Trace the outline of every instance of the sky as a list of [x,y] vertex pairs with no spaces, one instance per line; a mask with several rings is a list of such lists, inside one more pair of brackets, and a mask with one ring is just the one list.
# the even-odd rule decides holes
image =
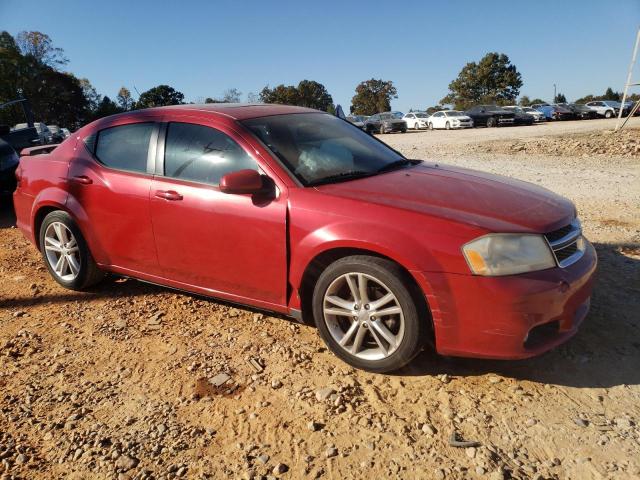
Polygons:
[[[226,89],[236,88],[242,92],[244,101],[248,92],[258,93],[265,85],[296,85],[303,78],[323,83],[335,101],[347,111],[357,83],[374,77],[394,81],[399,97],[391,102],[394,110],[424,109],[437,103],[448,91],[448,86],[467,62],[477,61],[489,51],[506,53],[523,77],[521,94],[552,101],[554,84],[570,101],[590,93],[601,94],[608,86],[622,92],[640,19],[640,0],[600,1],[596,0],[480,1],[376,1],[323,0],[318,2],[292,1],[191,1],[139,0],[80,1],[0,0],[0,29],[15,35],[22,30],[37,30],[48,34],[70,61],[64,68],[81,78],[88,78],[100,93],[114,98],[121,86],[126,86],[135,94],[165,83],[184,93],[186,102],[221,96]],[[640,82],[640,66],[635,66],[635,80]]]

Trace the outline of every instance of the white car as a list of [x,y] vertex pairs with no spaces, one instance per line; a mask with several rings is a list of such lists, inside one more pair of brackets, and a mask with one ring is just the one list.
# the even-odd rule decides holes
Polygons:
[[422,129],[426,129],[428,126],[428,121],[429,115],[425,112],[412,112],[405,114],[402,118],[407,124],[408,128],[417,130]]
[[545,121],[546,119],[545,114],[531,107],[522,107],[514,105],[515,106],[510,106],[502,107],[509,110],[514,111],[514,113],[521,113],[531,115],[536,123]]
[[611,118],[617,115],[619,111],[619,103],[612,101],[603,101],[594,101],[584,104],[589,108],[597,113],[597,114],[606,118]]
[[429,129],[443,129],[473,128],[473,120],[463,112],[454,110],[442,110],[444,111],[439,111],[430,116],[428,120],[428,125]]

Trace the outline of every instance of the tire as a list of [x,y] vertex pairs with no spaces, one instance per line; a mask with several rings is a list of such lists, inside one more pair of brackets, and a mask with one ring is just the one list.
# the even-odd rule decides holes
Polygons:
[[[428,330],[427,314],[416,300],[420,298],[404,272],[398,265],[386,259],[359,255],[342,258],[329,265],[321,274],[314,288],[312,304],[314,320],[321,337],[332,352],[344,361],[356,368],[379,373],[394,371],[409,363],[423,348]],[[394,297],[372,308],[376,300],[366,300],[358,304],[356,296],[360,297],[360,287],[363,282],[366,286],[367,297],[376,299]],[[383,311],[392,312],[376,319],[375,313]],[[340,341],[346,342],[344,347],[340,345]],[[328,313],[329,309],[339,314]]]
[[451,126],[450,128],[450,123],[448,122],[446,122],[445,127],[446,130],[450,130]]
[[401,128],[401,133],[406,133],[407,131],[406,127],[405,129],[404,127],[402,130]]
[[381,124],[379,129],[379,133],[382,134],[386,133],[385,132],[384,129],[384,125],[382,124]]
[[613,117],[613,112],[609,110],[607,110],[604,115],[606,119],[609,119]]
[[[44,219],[38,233],[40,249],[46,266],[54,280],[64,287],[73,290],[83,290],[100,282],[106,274],[99,269],[93,258],[84,238],[75,222],[68,213],[59,210],[49,213]],[[61,263],[56,261],[65,256]],[[55,268],[60,264],[59,273]],[[64,250],[67,254],[62,254],[60,250]],[[58,245],[55,244],[57,238]]]
[[429,130],[433,130],[434,128],[433,123],[431,122],[428,123],[428,128]]
[[494,117],[489,117],[486,122],[486,126],[489,128],[491,128],[496,126],[496,121]]

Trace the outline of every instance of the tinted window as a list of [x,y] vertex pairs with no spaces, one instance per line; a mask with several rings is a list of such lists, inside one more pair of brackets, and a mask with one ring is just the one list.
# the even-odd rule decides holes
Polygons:
[[201,125],[182,123],[170,123],[168,127],[164,161],[165,175],[169,177],[215,185],[219,184],[220,179],[228,173],[244,169],[258,170],[257,164],[238,144],[227,135],[215,129]]
[[151,135],[154,128],[154,123],[139,123],[118,126],[105,129],[100,131],[97,138],[95,150],[95,155],[99,161],[108,167],[116,169],[143,173],[147,171],[147,161],[148,149]]

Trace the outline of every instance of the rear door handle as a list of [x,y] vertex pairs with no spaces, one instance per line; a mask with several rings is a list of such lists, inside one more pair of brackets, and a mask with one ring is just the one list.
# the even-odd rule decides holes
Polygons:
[[172,190],[168,190],[170,191],[157,191],[155,192],[155,196],[166,200],[176,201],[184,199],[183,198],[183,196],[177,192]]
[[88,185],[93,183],[92,179],[90,177],[83,175],[79,175],[81,176],[75,176],[71,178],[71,181],[81,184]]

